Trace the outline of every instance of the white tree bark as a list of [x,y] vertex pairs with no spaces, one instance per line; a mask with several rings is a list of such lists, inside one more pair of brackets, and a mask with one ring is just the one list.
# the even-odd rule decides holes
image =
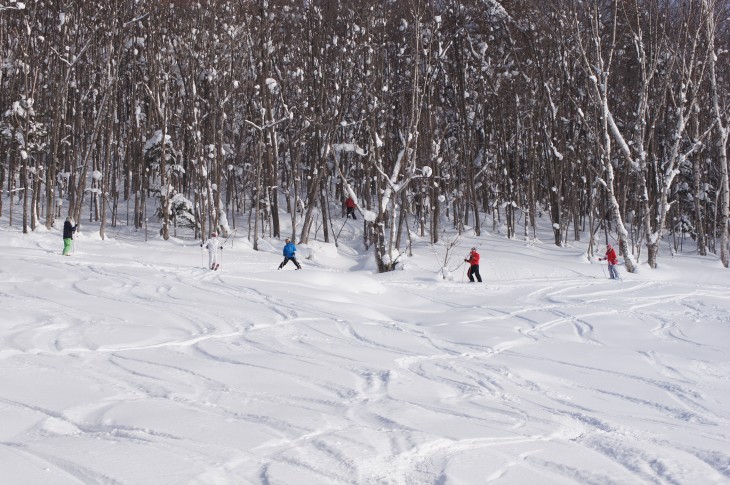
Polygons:
[[[591,29],[588,40],[592,45],[590,51],[582,42],[579,46],[582,56],[583,67],[589,73],[592,84],[592,99],[601,114],[599,138],[601,145],[601,160],[603,172],[601,181],[606,191],[611,215],[616,227],[619,249],[624,258],[627,272],[635,272],[635,262],[629,244],[629,235],[622,218],[620,205],[615,193],[615,176],[612,161],[612,134],[616,134],[612,127],[612,117],[608,102],[610,71],[614,52],[616,48],[616,11],[618,7],[614,5],[613,25],[611,31],[611,40],[607,46],[603,46],[601,18],[598,6],[594,6],[591,21]],[[576,32],[580,32],[582,28],[576,20]]]
[[714,0],[703,0],[703,6],[706,12],[705,19],[705,28],[707,44],[710,50],[708,61],[709,78],[711,87],[712,109],[715,120],[715,129],[717,136],[716,143],[718,151],[718,160],[721,175],[720,186],[720,258],[723,265],[728,268],[730,262],[729,233],[730,229],[728,225],[730,209],[730,190],[728,176],[728,164],[727,149],[730,130],[730,115],[727,110],[723,111],[720,105],[720,99],[717,82],[716,72],[717,52],[715,48],[716,10]]

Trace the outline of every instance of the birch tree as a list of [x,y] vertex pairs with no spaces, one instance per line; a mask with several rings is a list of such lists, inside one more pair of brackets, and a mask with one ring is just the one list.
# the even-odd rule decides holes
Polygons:
[[710,88],[710,92],[716,137],[715,142],[720,170],[720,222],[718,227],[720,234],[720,258],[723,265],[728,268],[730,261],[729,233],[730,199],[730,192],[728,172],[728,158],[727,154],[728,140],[730,133],[730,111],[727,104],[727,92],[724,92],[725,97],[721,98],[721,92],[719,88],[717,72],[717,64],[719,56],[727,57],[729,51],[716,47],[715,37],[719,15],[723,12],[727,15],[727,10],[721,9],[722,2],[711,0],[702,0],[703,14],[705,21],[704,29],[708,48],[708,64]]
[[[616,47],[617,33],[617,15],[618,5],[615,1],[610,11],[604,11],[599,3],[593,4],[588,14],[589,28],[586,32],[586,37],[582,36],[583,26],[578,13],[574,13],[574,31],[579,42],[581,59],[589,81],[588,90],[600,116],[600,123],[598,129],[601,168],[602,172],[597,175],[597,181],[603,186],[606,193],[612,218],[616,227],[619,248],[624,257],[627,271],[632,273],[635,268],[634,259],[629,247],[629,235],[622,218],[620,205],[616,195],[615,178],[612,149],[612,137],[615,133],[609,102],[609,97],[611,86],[611,68],[613,64]],[[603,24],[608,16],[608,25]]]

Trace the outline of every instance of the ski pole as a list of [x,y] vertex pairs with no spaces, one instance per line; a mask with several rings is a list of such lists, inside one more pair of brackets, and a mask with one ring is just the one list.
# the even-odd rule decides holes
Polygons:
[[[233,231],[229,233],[229,234],[226,238],[221,246],[225,246],[225,245],[228,241],[231,236],[235,235],[235,234],[237,231],[237,229],[234,229]],[[234,237],[235,239],[235,236]]]
[[344,223],[343,221],[343,224],[337,234],[338,239],[340,234],[341,233],[345,226],[347,222],[347,218]]
[[[464,266],[465,273],[471,270],[471,251],[467,256],[464,261],[466,263]],[[469,270],[466,270],[467,266],[469,267]],[[470,282],[471,280],[471,272],[470,274]],[[462,280],[463,282],[463,277]]]

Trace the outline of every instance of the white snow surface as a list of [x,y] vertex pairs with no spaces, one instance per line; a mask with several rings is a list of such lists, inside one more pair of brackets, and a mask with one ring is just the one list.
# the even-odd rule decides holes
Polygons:
[[[109,228],[103,241],[93,225],[80,226],[72,256],[63,258],[60,228],[24,234],[0,218],[0,482],[11,484],[704,484],[730,483],[730,273],[713,257],[700,258],[689,250],[672,257],[663,252],[656,271],[643,266],[620,281],[609,281],[600,262],[586,259],[584,242],[560,248],[550,244],[552,229],[546,225],[543,242],[512,239],[493,233],[462,235],[446,281],[438,275],[446,246],[415,240],[412,257],[402,256],[403,269],[378,275],[360,240],[361,221],[346,221],[337,246],[319,241],[298,248],[302,272],[289,265],[277,272],[283,240],[263,239],[260,252],[242,235],[227,240],[220,272],[204,270],[199,242],[188,237],[144,240],[144,233]],[[461,261],[473,245],[480,251],[483,283],[467,283]]]

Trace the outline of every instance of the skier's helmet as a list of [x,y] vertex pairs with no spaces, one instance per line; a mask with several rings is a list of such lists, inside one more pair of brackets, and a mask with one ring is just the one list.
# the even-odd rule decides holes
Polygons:
[[607,245],[607,250],[611,250],[612,249],[612,245],[610,244]]
[[472,247],[471,250],[472,251],[476,251],[476,247]]
[[289,243],[291,241],[290,238],[286,238],[285,241],[285,242]]

